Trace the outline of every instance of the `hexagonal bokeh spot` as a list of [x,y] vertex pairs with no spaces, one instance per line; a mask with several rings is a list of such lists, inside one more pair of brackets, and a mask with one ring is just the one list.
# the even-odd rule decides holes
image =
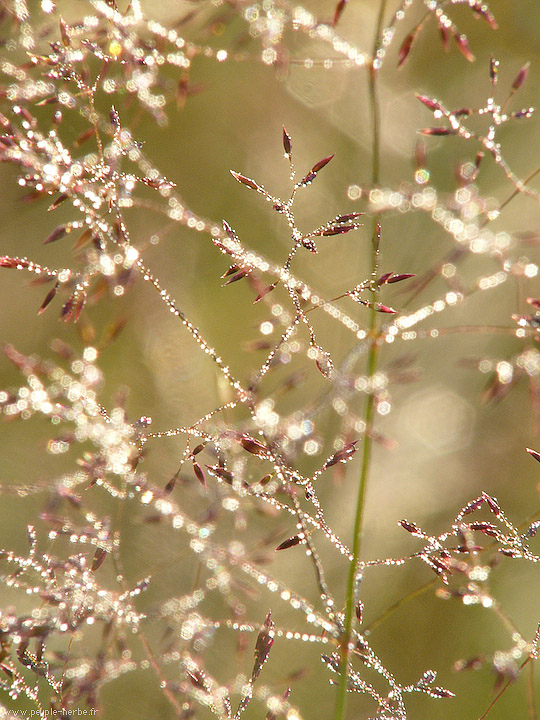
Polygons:
[[347,87],[347,75],[342,68],[338,67],[330,71],[322,67],[309,69],[299,66],[291,66],[287,82],[287,88],[290,94],[309,108],[314,108],[331,105],[341,98]]
[[403,409],[400,419],[406,431],[434,453],[442,454],[461,449],[465,447],[470,443],[475,419],[475,412],[469,403],[447,387],[437,385],[413,395]]

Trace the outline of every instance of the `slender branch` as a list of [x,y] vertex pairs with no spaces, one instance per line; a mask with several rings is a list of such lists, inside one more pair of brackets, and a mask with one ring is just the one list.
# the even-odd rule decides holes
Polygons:
[[160,682],[160,687],[166,697],[179,716],[183,713],[183,709],[181,704],[168,685],[167,679],[164,674],[152,651],[150,645],[143,632],[139,632],[138,636],[145,650],[148,660]]
[[402,607],[402,606],[440,584],[440,579],[437,577],[430,581],[401,597],[391,605],[381,614],[370,623],[363,625],[363,632],[369,631],[370,633],[377,627],[386,621],[391,615]]

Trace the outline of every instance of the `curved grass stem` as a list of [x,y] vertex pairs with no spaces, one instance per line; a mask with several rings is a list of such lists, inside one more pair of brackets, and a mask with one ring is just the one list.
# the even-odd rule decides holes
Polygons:
[[[366,493],[372,456],[372,431],[375,408],[375,399],[372,392],[367,397],[364,417],[365,427],[362,461],[355,514],[352,550],[353,555],[349,568],[346,590],[344,625],[340,646],[339,682],[336,703],[335,720],[345,720],[346,710],[349,658],[351,650],[352,629],[356,603],[358,570],[361,551],[362,534]],[[380,180],[380,112],[377,80],[379,65],[378,53],[386,5],[386,0],[381,0],[379,7],[373,44],[372,63],[369,72],[369,95],[372,126],[372,164],[371,181],[373,187],[378,185]],[[377,370],[379,341],[377,326],[377,313],[374,302],[370,310],[369,337],[371,342],[367,362],[367,377],[372,378]],[[372,217],[372,278],[376,279],[378,267],[380,238],[380,217],[375,213]]]

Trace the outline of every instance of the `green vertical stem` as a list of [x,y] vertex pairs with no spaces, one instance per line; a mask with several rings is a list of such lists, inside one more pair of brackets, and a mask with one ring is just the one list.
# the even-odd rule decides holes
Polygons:
[[[339,680],[336,703],[335,720],[345,720],[346,712],[348,673],[353,622],[355,615],[356,594],[358,567],[361,551],[362,534],[365,500],[372,454],[372,434],[375,406],[374,394],[370,392],[367,398],[364,417],[365,429],[362,461],[355,514],[352,557],[349,567],[346,591],[344,627],[340,643],[340,654]],[[372,127],[372,162],[371,183],[372,187],[378,186],[380,178],[380,113],[377,82],[378,66],[378,54],[386,4],[386,0],[381,0],[377,20],[372,51],[372,61],[369,71],[369,98]],[[377,369],[379,341],[377,326],[377,313],[373,305],[370,310],[369,335],[370,347],[367,360],[367,375],[371,380]],[[375,213],[372,217],[372,277],[376,277],[378,266],[380,216]],[[376,302],[378,293],[375,293],[372,301]]]

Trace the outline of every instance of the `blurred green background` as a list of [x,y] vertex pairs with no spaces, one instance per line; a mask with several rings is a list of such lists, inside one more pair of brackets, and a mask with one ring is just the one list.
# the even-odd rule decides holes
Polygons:
[[[364,200],[355,202],[346,194],[351,185],[368,185],[371,174],[371,128],[365,68],[303,66],[302,59],[334,57],[330,46],[288,30],[283,40],[291,61],[279,71],[260,62],[261,41],[248,35],[241,14],[248,4],[209,5],[197,20],[179,28],[189,40],[215,47],[246,48],[251,58],[241,63],[195,57],[189,79],[198,90],[179,108],[169,104],[167,127],[101,92],[95,102],[104,113],[113,101],[148,157],[176,187],[190,211],[219,224],[225,218],[244,244],[276,262],[284,262],[291,244],[286,224],[261,197],[233,181],[230,168],[247,175],[278,195],[287,196],[288,170],[281,146],[282,124],[292,137],[295,165],[302,174],[321,158],[335,152],[335,158],[298,200],[297,218],[302,229],[314,227],[338,214],[367,209]],[[540,449],[539,426],[526,377],[501,402],[481,402],[488,377],[462,362],[466,357],[508,359],[537,342],[486,333],[455,333],[437,339],[396,342],[383,349],[380,368],[407,354],[423,372],[415,383],[390,386],[392,413],[377,417],[376,428],[396,443],[391,450],[376,443],[368,490],[363,558],[400,557],[421,548],[396,523],[406,517],[434,535],[446,529],[461,507],[484,490],[497,498],[510,519],[518,525],[538,510],[540,471],[524,447]],[[399,26],[380,75],[382,185],[393,189],[414,181],[414,148],[420,128],[436,124],[414,93],[440,98],[449,107],[480,107],[490,94],[489,58],[501,61],[496,96],[503,98],[521,66],[531,61],[530,75],[509,109],[535,106],[540,89],[539,8],[534,0],[512,3],[496,0],[489,4],[500,26],[495,32],[463,6],[445,5],[447,12],[466,35],[477,60],[469,64],[454,46],[445,54],[433,19],[427,22],[402,70],[396,70],[398,45],[426,11],[418,2]],[[100,398],[110,408],[119,389],[128,388],[127,412],[130,419],[151,415],[154,431],[188,424],[229,398],[214,369],[148,286],[138,280],[123,299],[108,299],[87,309],[85,324],[92,323],[98,338],[115,318],[127,318],[126,328],[98,360],[105,378]],[[415,720],[478,718],[492,700],[495,675],[488,665],[477,671],[454,673],[454,661],[510,648],[513,641],[494,612],[436,598],[433,587],[396,611],[369,636],[374,649],[401,684],[414,683],[428,667],[439,671],[438,683],[457,693],[454,700],[437,701],[413,694],[408,699],[409,717]],[[270,314],[242,281],[223,289],[220,277],[229,265],[205,233],[175,224],[155,246],[149,239],[168,225],[165,217],[145,207],[126,212],[133,243],[144,250],[144,260],[239,378],[247,380],[264,356],[246,349]],[[166,598],[191,590],[197,569],[184,538],[144,521],[144,513],[133,502],[116,521],[122,529],[121,553],[128,586],[149,573],[155,578],[137,604],[152,615]],[[26,275],[3,269],[0,278],[0,339],[21,351],[50,357],[49,343],[59,336],[80,352],[84,325],[65,325],[58,320],[59,303],[37,317],[44,290],[30,286]],[[23,205],[15,166],[1,165],[1,254],[27,256],[50,267],[67,266],[69,237],[44,247],[43,240],[59,223],[73,219],[67,204],[47,215],[47,200]],[[290,699],[307,719],[332,718],[334,694],[316,644],[280,641],[276,643],[260,679],[281,694],[298,672]],[[384,214],[380,271],[422,274],[454,248],[454,241],[426,212]],[[312,568],[299,547],[274,557],[273,547],[294,532],[293,521],[249,509],[243,531],[222,514],[216,534],[224,543],[235,537],[273,561],[268,571],[319,606]],[[299,251],[292,270],[325,297],[335,296],[366,278],[370,271],[370,221],[359,232],[320,240],[318,256]],[[0,480],[7,485],[46,483],[72,468],[77,451],[49,457],[44,448],[52,430],[46,420],[2,424]],[[524,298],[540,296],[537,277],[510,278],[498,288],[473,295],[458,306],[426,320],[421,327],[513,325],[512,314],[531,312]],[[538,570],[523,561],[504,560],[492,577],[491,591],[525,637],[532,639],[540,614]],[[104,717],[174,717],[151,670],[132,672],[103,688]],[[436,577],[420,561],[368,571],[360,592],[368,625],[396,601]],[[318,483],[329,526],[350,545],[360,462],[356,457],[341,478],[327,473]],[[477,144],[444,137],[427,139],[430,181],[442,194],[455,192],[457,163],[475,159]],[[538,117],[509,124],[500,134],[504,157],[521,178],[540,166]],[[0,546],[24,553],[27,526],[43,508],[43,497],[18,498],[3,494]],[[206,662],[219,681],[226,684],[238,672],[250,673],[255,635],[249,635],[247,653],[238,656],[232,632],[218,631]],[[365,51],[370,50],[379,2],[349,1],[337,31]],[[173,439],[151,442],[143,468],[152,483],[163,487],[177,469],[183,441]],[[496,231],[537,233],[538,201],[522,196],[514,199],[491,226]],[[290,365],[309,368],[304,382],[275,406],[287,415],[324,396],[328,383],[303,357]],[[246,602],[248,620],[262,622],[269,607],[278,626],[304,629],[303,618],[261,588],[259,597]],[[332,353],[337,368],[355,347],[352,335],[321,314],[315,321],[320,343]],[[477,182],[479,194],[500,204],[513,192],[501,169],[486,157]],[[300,471],[311,471],[323,462],[340,427],[338,415],[329,410],[317,417],[315,433],[324,448],[317,457],[297,460]],[[489,718],[527,718],[526,671],[495,706]],[[500,260],[486,255],[469,255],[458,265],[458,275],[466,288],[500,268]],[[332,591],[343,602],[347,565],[322,538],[318,544]],[[220,498],[212,482],[206,498],[192,480],[177,487],[178,498],[197,514]],[[171,26],[197,3],[146,3],[146,12]],[[539,264],[539,247],[515,238],[508,256]],[[413,309],[443,297],[448,288],[440,277],[410,303]],[[348,718],[361,720],[375,712],[369,698],[350,696]],[[68,146],[85,125],[67,113],[58,133]],[[0,387],[18,387],[20,376],[5,358],[0,360]],[[399,309],[408,302],[407,290],[386,287],[381,300]],[[335,8],[331,2],[307,2],[306,7],[322,20],[331,18]],[[368,324],[368,310],[346,302],[342,306],[360,325]],[[204,609],[212,618],[228,616],[218,600],[209,600]],[[145,632],[158,649],[162,626],[149,620]],[[289,371],[286,367],[262,386],[270,396]],[[84,3],[57,3],[68,23]],[[28,602],[6,589],[3,604]],[[364,398],[352,396],[350,404],[361,417]],[[114,583],[114,570],[103,566],[105,582]],[[255,702],[245,718],[263,717]],[[166,66],[162,73],[176,82],[178,71]],[[365,355],[360,352],[355,371],[362,374]],[[115,514],[112,502],[104,499],[103,512]],[[279,289],[271,302],[288,302]]]

